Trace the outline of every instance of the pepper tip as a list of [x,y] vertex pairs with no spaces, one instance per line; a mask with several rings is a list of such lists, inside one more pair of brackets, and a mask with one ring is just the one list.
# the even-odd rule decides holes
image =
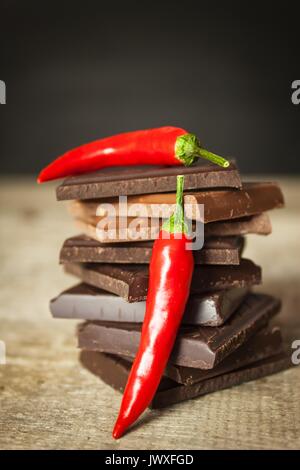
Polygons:
[[124,431],[124,427],[120,425],[121,424],[117,422],[114,427],[112,434],[112,435],[114,439],[118,439],[123,436]]
[[44,170],[45,169],[41,170],[37,177],[37,183],[40,184],[44,182],[45,180],[44,174]]

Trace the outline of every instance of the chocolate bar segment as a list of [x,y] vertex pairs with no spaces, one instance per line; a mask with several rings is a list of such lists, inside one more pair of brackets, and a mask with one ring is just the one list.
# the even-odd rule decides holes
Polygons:
[[181,385],[176,386],[176,390],[173,388],[169,389],[169,384],[165,384],[164,387],[159,396],[155,396],[151,404],[151,408],[160,408],[172,405],[183,401],[201,396],[215,391],[222,390],[267,376],[271,375],[291,367],[291,363],[290,359],[284,352],[245,367],[216,377],[187,386]]
[[280,208],[284,206],[284,198],[278,183],[269,182],[261,183],[254,182],[244,183],[240,190],[220,190],[199,192],[192,194],[188,194],[184,197],[185,213],[188,218],[195,220],[202,220],[201,215],[197,209],[197,204],[204,204],[204,219],[205,223],[221,220],[234,219],[264,212],[276,208]]
[[213,222],[205,224],[204,233],[205,231],[205,237],[224,236],[230,236],[252,234],[265,235],[269,235],[272,231],[272,227],[270,219],[267,213],[263,213],[261,214],[245,217],[238,219],[226,220],[217,222]]
[[[220,363],[212,369],[203,370],[199,369],[181,366],[169,363],[165,369],[164,376],[169,378],[178,383],[189,385],[239,369],[248,365],[278,354],[283,351],[283,346],[281,333],[278,326],[263,328],[254,335],[244,344],[227,357]],[[132,362],[134,358],[122,357],[125,361]]]
[[84,233],[88,237],[93,239],[103,244],[121,243],[144,242],[157,239],[158,238],[161,226],[161,220],[154,221],[146,218],[138,220],[138,225],[130,226],[124,228],[120,228],[120,219],[117,218],[114,226],[114,220],[112,226],[101,227],[101,230],[96,224],[77,219],[75,220],[76,226],[80,232]]
[[185,175],[185,189],[192,189],[222,187],[230,187],[237,188],[241,186],[239,174],[234,162],[231,162],[229,167],[225,169],[207,162],[200,161],[196,164],[190,167],[185,167],[181,166],[175,167],[156,166],[128,167],[110,168],[92,173],[66,178],[56,190],[57,200],[86,199],[102,198],[123,195],[152,193],[153,189],[161,193],[171,191],[176,191],[176,179],[177,175]]
[[[182,325],[179,331],[170,359],[170,363],[190,367],[202,369],[210,369],[214,367],[230,354],[247,341],[252,335],[266,324],[280,309],[280,301],[270,296],[261,294],[249,294],[238,309],[225,324],[219,327],[188,326]],[[140,339],[141,325],[136,323],[96,322],[87,322],[79,326],[78,335],[78,344],[81,349],[95,350],[122,356],[135,357]]]
[[259,331],[244,344],[227,357],[213,369],[204,370],[176,365],[169,363],[164,374],[168,377],[178,383],[188,385],[220,375],[227,373],[233,370],[239,369],[253,363],[282,352],[283,346],[281,333],[279,327],[267,327]]
[[[169,379],[162,380],[151,404],[149,408],[161,408],[190,399],[198,397],[234,386],[270,375],[291,367],[290,359],[285,353],[281,353],[274,356],[262,360],[234,371],[230,372],[189,385],[181,385]],[[123,392],[126,385],[131,366],[131,364],[123,359],[117,357],[91,351],[82,351],[80,355],[80,360],[83,366],[117,391]]]
[[[246,217],[274,209],[283,207],[284,203],[283,195],[278,184],[271,182],[248,182],[243,184],[242,189],[216,189],[191,192],[185,191],[184,196],[184,202],[185,214],[188,219],[200,221],[206,223],[224,220],[228,220]],[[92,225],[96,226],[98,221],[103,217],[113,216],[168,219],[174,210],[176,199],[176,193],[154,193],[152,194],[144,194],[136,196],[128,196],[126,205],[119,206],[119,198],[106,199],[89,202],[81,201],[76,203],[81,207],[82,218],[88,223],[93,214]],[[204,205],[204,211],[200,211],[199,204]],[[90,215],[85,217],[85,213]]]
[[[139,219],[140,226],[139,228],[139,232],[134,228],[128,227],[120,232],[121,231],[116,230],[117,233],[113,232],[108,233],[109,228],[103,233],[96,230],[96,226],[90,223],[85,222],[81,220],[76,220],[76,223],[79,229],[87,236],[94,239],[99,242],[106,243],[117,243],[124,242],[128,243],[134,241],[136,242],[140,240],[144,241],[155,240],[158,236],[161,225],[161,221],[155,222],[150,226],[149,225],[148,219],[144,219],[144,227],[143,224],[143,220]],[[212,222],[205,224],[204,233],[205,231],[205,237],[224,236],[232,236],[250,234],[269,235],[272,230],[271,223],[269,217],[266,213],[227,221]],[[192,230],[196,230],[194,226]]]
[[[107,243],[103,244],[95,240],[84,235],[80,235],[66,240],[60,252],[60,263],[77,262],[135,264],[149,264],[152,253],[153,242],[149,242]],[[244,245],[244,237],[214,237],[206,240],[204,245],[201,250],[194,251],[195,264],[234,264],[239,264],[241,255]]]
[[[146,300],[148,285],[148,265],[132,265],[90,263],[86,264],[82,263],[69,263],[64,265],[65,272],[75,275],[83,282],[123,297],[127,302],[137,302]],[[248,259],[242,259],[239,265],[211,265],[195,266],[191,287],[191,294],[197,294],[222,289],[239,288],[243,288],[261,283],[261,268]]]
[[[142,323],[144,318],[146,302],[136,302],[130,303],[115,295],[85,284],[80,284],[63,292],[57,297],[51,300],[50,305],[50,310],[53,316],[57,318],[67,318],[97,321],[108,321],[125,322]],[[194,324],[212,326],[222,325],[238,307],[247,293],[247,289],[238,289],[222,290],[200,296],[195,295],[190,297],[186,308],[186,312],[182,320],[183,324]]]

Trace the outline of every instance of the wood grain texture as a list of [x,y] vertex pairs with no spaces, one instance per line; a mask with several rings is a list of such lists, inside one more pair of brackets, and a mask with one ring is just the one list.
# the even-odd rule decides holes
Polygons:
[[[0,449],[177,449],[255,449],[294,449],[300,447],[300,367],[230,389],[177,405],[161,411],[148,411],[142,419],[143,426],[138,425],[119,442],[111,440],[111,430],[120,402],[120,396],[79,365],[74,332],[76,321],[51,319],[48,307],[48,300],[73,283],[73,279],[63,273],[58,263],[59,248],[65,238],[76,234],[64,203],[55,202],[55,185],[37,186],[32,179],[1,179],[0,190],[1,220],[0,247],[1,274],[0,283],[0,340],[5,341],[7,350],[7,365],[0,365]],[[263,266],[264,286],[255,289],[279,296],[283,299],[283,312],[274,322],[283,326],[285,336],[291,340],[300,338],[300,266],[299,262],[300,242],[300,180],[290,178],[281,181],[287,206],[285,210],[272,211],[273,234],[268,237],[248,236],[245,256]]]

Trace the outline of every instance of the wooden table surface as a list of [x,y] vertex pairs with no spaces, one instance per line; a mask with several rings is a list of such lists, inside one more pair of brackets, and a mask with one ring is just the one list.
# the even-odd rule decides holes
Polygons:
[[[0,366],[0,449],[7,449],[192,449],[262,449],[273,448],[294,449],[300,447],[300,367],[227,390],[196,399],[159,411],[146,412],[142,424],[115,443],[111,437],[111,429],[119,407],[121,396],[80,366],[74,333],[76,322],[71,320],[55,320],[51,318],[48,307],[48,300],[75,282],[73,278],[63,274],[58,262],[58,252],[64,239],[76,233],[64,203],[55,201],[55,185],[37,186],[31,178],[2,178],[0,188],[1,223],[0,254],[1,265],[0,338],[7,345],[7,364]],[[283,299],[283,311],[275,322],[282,325],[286,335],[293,339],[300,339],[300,216],[300,179],[285,178],[280,180],[286,199],[287,209],[272,211],[273,233],[270,237],[249,236],[247,240],[246,256],[263,266],[264,285],[258,289],[279,296]]]

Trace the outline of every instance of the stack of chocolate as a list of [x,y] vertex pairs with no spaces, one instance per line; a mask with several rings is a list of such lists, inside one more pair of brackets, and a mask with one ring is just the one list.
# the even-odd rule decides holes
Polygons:
[[[50,307],[53,317],[85,320],[77,330],[81,364],[114,388],[123,391],[139,343],[148,285],[148,271],[153,243],[162,221],[154,207],[170,208],[175,202],[176,178],[178,174],[184,174],[184,200],[187,218],[195,223],[199,218],[198,204],[205,204],[203,214],[205,239],[203,248],[194,251],[195,265],[190,296],[180,330],[164,376],[152,403],[152,407],[162,407],[274,373],[287,367],[288,362],[283,351],[280,329],[268,323],[280,310],[280,300],[264,294],[253,293],[250,288],[261,283],[261,268],[252,261],[242,257],[246,234],[269,235],[272,227],[266,211],[284,206],[283,196],[277,184],[256,182],[242,184],[234,161],[226,169],[201,162],[189,168],[144,167],[117,168],[86,175],[67,178],[57,189],[57,200],[72,200],[70,209],[83,233],[65,241],[60,253],[60,261],[67,272],[79,278],[80,282],[51,301]],[[118,195],[127,196],[126,214],[119,199]],[[140,206],[147,209],[147,216],[141,216]],[[151,215],[157,217],[157,224],[149,223]],[[117,223],[113,223],[112,211],[117,217]]]

